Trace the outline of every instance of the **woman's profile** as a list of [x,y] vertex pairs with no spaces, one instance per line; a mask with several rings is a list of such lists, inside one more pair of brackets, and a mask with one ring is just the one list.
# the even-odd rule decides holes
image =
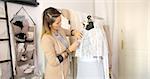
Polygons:
[[50,8],[45,9],[43,13],[43,22],[42,31],[41,42],[41,46],[44,52],[46,59],[47,62],[46,63],[45,75],[44,78],[47,79],[67,79],[68,67],[69,69],[68,64],[69,64],[68,59],[69,54],[76,50],[79,45],[79,41],[73,41],[75,42],[70,45],[69,44],[66,37],[69,36],[75,35],[76,36],[79,38],[83,35],[79,32],[75,30],[68,30],[61,27],[61,13],[56,9],[52,7],[48,7]]

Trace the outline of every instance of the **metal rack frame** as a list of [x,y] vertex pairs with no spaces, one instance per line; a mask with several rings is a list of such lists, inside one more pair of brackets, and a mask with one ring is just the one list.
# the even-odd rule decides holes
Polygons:
[[8,62],[10,62],[11,66],[11,70],[10,70],[12,74],[12,77],[9,79],[14,79],[14,75],[13,66],[12,56],[11,45],[10,33],[9,22],[8,16],[7,3],[6,1],[1,1],[4,2],[5,13],[5,17],[0,17],[1,20],[6,20],[6,25],[7,23],[6,27],[7,25],[7,32],[8,38],[0,39],[0,41],[8,41],[9,46],[10,58],[11,59],[5,60],[0,61],[0,64]]

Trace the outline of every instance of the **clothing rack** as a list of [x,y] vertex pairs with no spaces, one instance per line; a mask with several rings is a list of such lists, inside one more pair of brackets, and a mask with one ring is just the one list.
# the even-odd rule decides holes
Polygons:
[[95,19],[102,20],[104,20],[104,18],[97,16],[91,16]]

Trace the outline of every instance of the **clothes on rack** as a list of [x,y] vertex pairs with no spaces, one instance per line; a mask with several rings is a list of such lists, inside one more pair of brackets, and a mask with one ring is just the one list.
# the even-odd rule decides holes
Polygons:
[[103,50],[102,52],[103,49],[102,48],[103,40],[104,38],[102,33],[100,29],[98,24],[94,23],[94,25],[95,27],[89,30],[84,29],[86,28],[81,28],[83,29],[82,34],[83,32],[83,37],[81,41],[81,43],[79,49],[77,49],[76,54],[77,57],[79,57],[93,59],[94,56],[102,56]]
[[66,29],[70,29],[71,25],[70,27],[69,20],[67,18],[62,15],[61,16],[61,26]]
[[[104,23],[103,23],[103,21],[100,22],[95,20],[95,18],[92,18],[92,20],[94,21],[94,26],[96,26],[96,28],[95,27],[92,29],[88,31],[87,30],[84,30],[85,33],[85,36],[87,35],[87,37],[84,38],[83,36],[83,39],[87,38],[86,39],[89,39],[89,37],[91,38],[91,35],[92,37],[96,38],[96,40],[100,39],[99,41],[102,41],[103,40],[104,42],[102,42],[103,43],[105,42],[105,46],[102,46],[103,44],[100,45],[99,43],[99,46],[97,46],[95,44],[96,48],[93,48],[94,49],[90,48],[91,49],[90,52],[88,51],[87,55],[89,56],[90,59],[87,59],[85,55],[85,58],[82,58],[82,57],[78,57],[80,55],[78,54],[79,52],[78,53],[76,52],[76,56],[77,56],[77,64],[74,63],[74,68],[77,65],[78,67],[77,67],[77,72],[76,72],[76,69],[75,68],[73,72],[74,74],[72,74],[76,76],[76,73],[77,73],[77,79],[84,79],[85,78],[85,79],[89,79],[87,78],[87,75],[90,75],[88,76],[89,78],[93,79],[94,76],[94,79],[98,78],[97,79],[109,79],[109,71],[108,71],[108,51],[107,51],[108,50],[107,48],[109,48],[107,47],[107,44],[106,45],[107,41],[106,40],[104,31],[102,27],[99,27],[99,26],[103,26]],[[87,17],[90,14],[78,12],[73,10],[67,9],[67,12],[65,12],[66,11],[66,8],[65,11],[63,11],[62,13],[65,13],[65,14],[62,14],[63,16],[61,16],[62,17],[62,27],[66,28],[66,29],[70,29],[71,28],[71,29],[78,29],[79,31],[83,31],[83,29],[81,27],[83,27],[85,29],[85,27],[83,27],[83,24],[87,25],[88,23],[87,23]],[[93,35],[93,34],[90,34],[91,31],[92,33],[96,33],[98,37],[97,39],[96,36],[94,37],[95,34]],[[90,39],[90,42],[93,42],[93,41],[96,43],[96,41],[94,39]],[[96,49],[99,50],[99,52],[97,51],[93,53],[93,51],[92,50],[96,50]],[[77,40],[73,38],[73,39],[71,39],[70,44],[72,40]],[[103,20],[103,18],[101,18],[97,20]],[[104,47],[106,47],[105,51],[103,50]],[[99,30],[99,31],[101,31],[101,33],[97,32]],[[101,52],[100,51],[102,51],[103,50],[105,53]],[[90,47],[89,45],[85,44],[84,45],[86,45]],[[96,29],[98,25],[98,30]],[[72,73],[72,71],[69,71],[69,74],[70,72]],[[87,70],[87,73],[84,71]],[[95,31],[95,28],[97,31]],[[104,38],[104,39],[101,39],[101,38]],[[89,68],[92,70],[89,70]],[[65,17],[63,17],[65,15]],[[83,41],[82,39],[81,41]],[[84,46],[85,48],[86,46]],[[101,48],[99,48],[100,46]],[[102,57],[103,59],[101,59]],[[91,74],[91,72],[93,73]],[[88,41],[88,40],[85,40]],[[86,51],[86,50],[83,50]],[[93,46],[95,46],[93,45]],[[87,47],[87,48],[89,48]],[[92,55],[90,56],[90,55]],[[92,57],[92,56],[94,56]],[[98,57],[98,56],[100,56]],[[95,73],[97,73],[95,74]],[[97,17],[96,17],[97,18]],[[93,19],[94,19],[94,20]],[[100,42],[101,43],[101,42]],[[97,44],[98,45],[98,44]],[[99,49],[100,49],[100,50]],[[86,54],[85,54],[86,55]],[[90,57],[91,57],[91,58]],[[72,61],[71,62],[72,62]],[[90,74],[91,74],[91,75]],[[96,76],[95,75],[96,75]],[[74,78],[75,78],[75,77]]]
[[[83,26],[83,24],[85,25],[89,24],[86,22],[88,22],[87,17],[89,14],[79,12],[71,10],[70,11],[70,23],[72,27],[71,28],[77,29],[83,32],[83,37],[81,41],[80,39],[81,43],[79,48],[76,52],[77,60],[77,79],[92,79],[94,78],[93,77],[91,78],[92,75],[91,74],[88,78],[86,76],[92,73],[84,72],[84,75],[82,71],[88,70],[88,68],[86,64],[90,65],[90,69],[95,71],[95,73],[96,77],[94,79],[101,79],[102,78],[100,78],[103,73],[103,79],[109,79],[109,75],[108,58],[108,44],[107,42],[105,33],[102,27],[103,27],[104,23],[103,20],[98,20],[94,19],[94,28],[93,28],[89,30],[85,30],[85,26]],[[99,66],[95,67],[96,64],[100,64],[102,66]],[[93,66],[91,65],[89,64],[93,64]],[[99,70],[99,72],[96,71]],[[103,70],[100,70],[101,69]],[[97,74],[99,75],[96,75]]]
[[[79,60],[77,61],[80,63],[84,61],[85,62],[91,64],[92,64],[94,60],[95,64],[97,63],[101,65],[102,66],[97,66],[97,69],[95,69],[96,70],[99,70],[100,71],[98,72],[95,71],[95,73],[99,73],[95,79],[109,79],[108,64],[108,52],[107,41],[103,33],[105,33],[98,27],[103,27],[98,25],[100,24],[98,24],[94,23],[94,27],[95,26],[93,29],[86,31],[88,30],[84,30],[83,33],[83,39],[80,41],[82,41],[79,48],[76,52],[76,54]],[[79,67],[78,71],[77,76],[79,79],[83,79],[83,77],[81,77],[86,75],[83,75],[79,78],[78,76],[81,74],[80,71],[85,70],[87,70],[86,67],[85,67],[81,69],[80,67],[82,67],[82,66],[78,64],[78,69]],[[94,69],[95,67],[93,66],[95,65],[91,66],[91,70],[94,70]],[[88,78],[84,78],[87,79],[91,79],[90,75]],[[103,78],[98,78],[102,76],[102,75],[100,74],[103,74]],[[89,74],[88,72],[85,73]],[[98,69],[103,69],[101,70]]]
[[99,62],[95,61],[91,62],[87,61],[89,62],[81,61],[79,59],[78,64],[77,78],[78,79],[106,79],[104,77],[103,66],[102,62]]
[[103,28],[105,32],[106,37],[107,39],[109,52],[108,57],[109,61],[108,59],[109,63],[109,74],[111,79],[112,77],[112,37],[110,31],[111,33],[110,28],[108,25],[104,25],[106,26],[103,26]]

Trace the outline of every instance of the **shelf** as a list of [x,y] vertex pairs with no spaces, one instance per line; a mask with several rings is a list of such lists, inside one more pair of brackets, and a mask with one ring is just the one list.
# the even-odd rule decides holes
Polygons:
[[[0,78],[1,79],[1,78],[4,79],[14,79],[13,63],[12,58],[11,43],[10,37],[9,24],[8,12],[7,9],[8,11],[7,6],[7,2],[5,1],[0,0],[0,4],[1,2],[0,6],[2,9],[1,14],[3,15],[0,15],[0,21],[1,19],[0,23],[1,21],[0,26],[1,26],[0,30],[1,28],[0,32],[1,30],[0,37],[0,41],[1,47],[0,45],[1,50],[0,48],[1,52],[0,55],[4,57],[1,57],[0,59],[0,63],[1,67],[0,68],[2,69],[2,73],[3,73]],[[7,75],[7,76],[4,75],[8,74]],[[7,57],[9,58],[4,58]],[[3,51],[5,52],[2,52]],[[6,54],[7,53],[9,54]]]
[[2,19],[6,20],[7,18],[4,17],[0,17],[0,19]]
[[8,41],[10,39],[7,38],[5,39],[0,39],[0,41]]
[[38,2],[31,0],[1,0],[4,1],[10,2],[14,3],[26,5],[37,7],[39,4]]
[[11,60],[2,60],[4,61],[0,61],[0,63],[11,62]]

